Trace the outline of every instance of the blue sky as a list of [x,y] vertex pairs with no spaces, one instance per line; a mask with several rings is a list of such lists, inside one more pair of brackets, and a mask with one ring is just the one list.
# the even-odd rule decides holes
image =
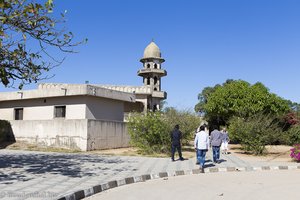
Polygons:
[[[56,0],[54,13],[58,13],[67,10],[67,20],[66,27],[73,32],[78,40],[88,38],[88,43],[77,48],[80,53],[67,55],[65,62],[60,66],[51,71],[56,77],[42,82],[84,83],[87,79],[90,83],[125,85],[142,85],[142,78],[137,76],[137,72],[143,65],[138,61],[143,55],[144,48],[154,39],[155,43],[160,47],[163,58],[167,61],[161,66],[168,72],[168,76],[162,79],[162,89],[168,93],[167,106],[173,106],[182,109],[192,109],[197,102],[197,95],[205,87],[223,83],[227,79],[240,79],[253,83],[260,81],[274,93],[286,99],[300,103],[300,11],[300,1],[294,0],[188,0],[154,0],[150,1],[136,0],[78,0],[74,1],[62,0]],[[0,85],[0,91],[12,91]],[[33,84],[25,87],[25,89],[31,89],[37,86]]]

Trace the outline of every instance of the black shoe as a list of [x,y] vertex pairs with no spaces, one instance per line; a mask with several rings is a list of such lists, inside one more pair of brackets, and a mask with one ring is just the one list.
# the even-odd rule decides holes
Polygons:
[[172,159],[172,163],[173,162],[176,160]]
[[184,161],[184,158],[180,158],[181,161]]
[[198,168],[200,169],[200,173],[204,173],[204,168],[202,167]]

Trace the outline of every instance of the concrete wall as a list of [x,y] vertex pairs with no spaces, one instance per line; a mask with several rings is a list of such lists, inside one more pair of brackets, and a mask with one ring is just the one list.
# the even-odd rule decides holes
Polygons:
[[87,149],[87,120],[74,120],[56,119],[54,120],[25,120],[27,121],[19,120],[14,120],[10,121],[12,126],[13,133],[17,141],[27,141],[34,144],[38,144],[44,146],[64,147],[72,149],[76,149],[84,151],[88,150]]
[[28,120],[24,121],[20,120],[12,120],[11,123],[14,136],[17,141],[26,141],[30,143],[45,146],[60,147],[84,151],[103,149],[115,148],[128,147],[130,138],[127,132],[127,127],[126,123],[122,122],[113,121],[91,120],[84,119],[80,120],[74,120],[57,119],[53,120]]
[[88,123],[88,139],[87,150],[106,149],[114,148],[127,147],[129,146],[129,142],[130,138],[127,131],[127,127],[126,123],[122,122],[108,121],[93,120],[89,120]]
[[89,119],[95,119],[106,120],[123,121],[124,115],[124,103],[121,101],[103,98],[99,98],[90,96],[91,97],[87,97],[86,105],[87,103],[86,118]]

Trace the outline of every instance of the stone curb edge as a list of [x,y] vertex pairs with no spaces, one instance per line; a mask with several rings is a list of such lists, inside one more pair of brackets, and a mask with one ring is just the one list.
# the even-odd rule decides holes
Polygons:
[[[65,195],[67,196],[60,197],[56,200],[79,200],[93,195],[104,191],[110,189],[117,187],[134,183],[143,182],[147,181],[147,180],[163,178],[178,176],[184,175],[201,174],[201,171],[198,169],[194,169],[192,170],[188,170],[184,171],[184,170],[175,171],[174,173],[162,172],[161,172],[157,174],[147,174],[139,176],[125,178],[120,180],[116,180],[110,181],[106,183],[94,186],[93,187],[77,191],[71,194]],[[257,171],[280,170],[291,170],[300,169],[300,165],[296,166],[273,166],[251,167],[229,167],[221,168],[223,167],[217,168],[207,168],[205,169],[205,173],[228,172]]]

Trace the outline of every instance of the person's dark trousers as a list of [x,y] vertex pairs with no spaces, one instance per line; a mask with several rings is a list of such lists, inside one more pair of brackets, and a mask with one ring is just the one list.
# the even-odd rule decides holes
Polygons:
[[174,157],[176,149],[177,149],[179,156],[180,160],[183,160],[181,149],[181,145],[176,145],[172,144],[172,148],[171,152],[172,150],[171,154],[172,152],[172,157],[171,157],[174,162]]
[[199,163],[201,168],[204,168],[205,162],[205,158],[207,150],[203,150],[197,149],[197,159]]
[[213,162],[217,162],[219,160],[220,156],[220,146],[212,146],[213,154]]

